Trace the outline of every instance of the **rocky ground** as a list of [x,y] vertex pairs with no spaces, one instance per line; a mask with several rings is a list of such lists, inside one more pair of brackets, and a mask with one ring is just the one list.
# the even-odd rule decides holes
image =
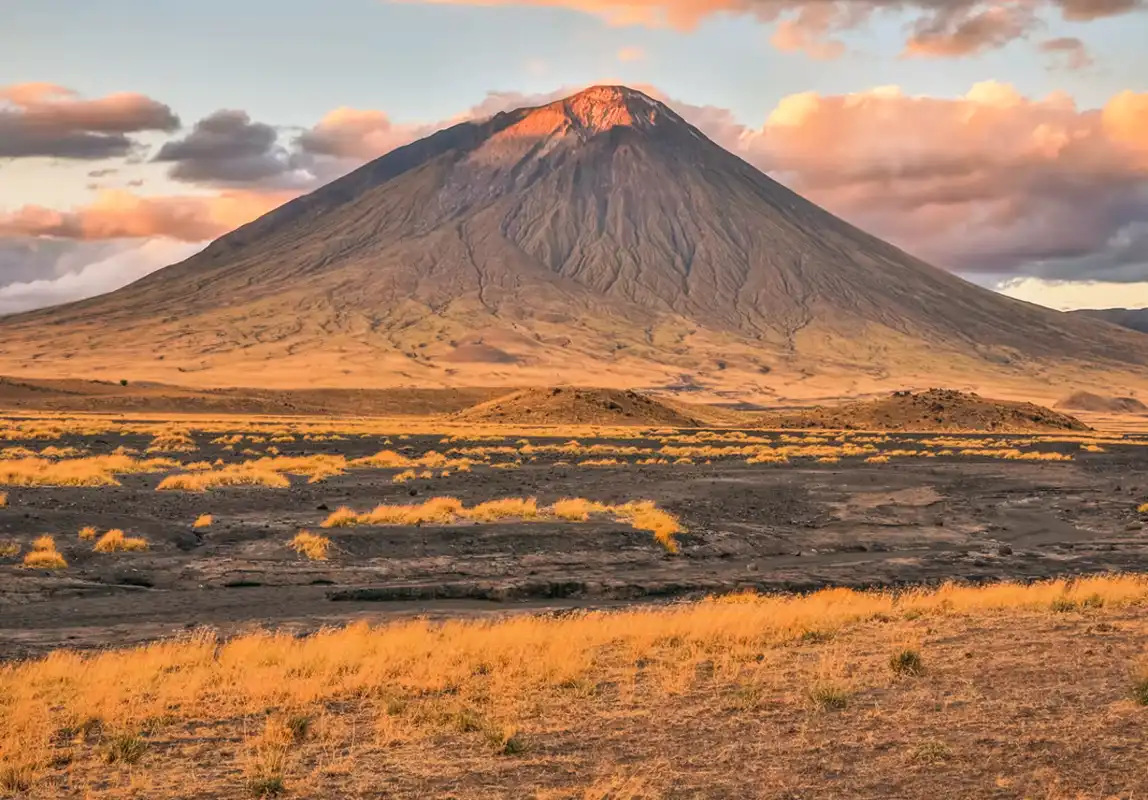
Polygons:
[[[146,640],[206,624],[230,632],[267,625],[303,631],[360,617],[375,619],[398,614],[468,615],[672,599],[740,589],[802,590],[831,585],[866,586],[961,580],[1025,579],[1066,574],[1140,570],[1148,560],[1148,538],[1136,509],[1148,496],[1148,448],[1140,444],[1104,442],[1104,452],[1085,452],[1072,441],[1048,441],[1029,446],[1029,451],[1071,453],[1072,462],[1017,461],[971,455],[893,458],[889,463],[869,463],[857,456],[826,464],[803,458],[784,464],[747,464],[744,457],[713,458],[712,463],[639,465],[632,456],[615,465],[583,466],[543,454],[513,470],[477,465],[471,471],[395,484],[392,469],[357,469],[313,483],[295,475],[288,490],[245,486],[198,493],[155,491],[164,474],[122,475],[121,486],[89,488],[7,487],[8,504],[0,508],[0,539],[28,547],[36,536],[53,533],[69,567],[52,571],[25,568],[18,557],[0,559],[0,658],[20,657],[61,646],[92,647]],[[332,546],[329,561],[308,561],[287,546],[299,529],[314,529],[340,505],[364,512],[379,503],[410,503],[443,494],[470,504],[506,497],[537,497],[541,504],[573,496],[615,504],[648,499],[681,518],[680,553],[671,555],[646,532],[612,520],[329,529]],[[400,444],[408,456],[447,448],[438,437],[415,436],[388,446],[381,436],[281,445],[283,455],[339,452],[350,459]],[[120,529],[149,541],[147,553],[97,553],[75,534],[83,526]],[[121,444],[143,450],[148,436],[63,437],[52,444],[108,453]],[[246,459],[196,433],[197,452],[178,455],[183,462]],[[875,446],[883,450],[930,449],[919,435],[901,435]],[[616,445],[659,447],[660,441],[627,440]],[[192,528],[202,513],[214,516],[210,527]],[[534,443],[566,441],[536,436]]]

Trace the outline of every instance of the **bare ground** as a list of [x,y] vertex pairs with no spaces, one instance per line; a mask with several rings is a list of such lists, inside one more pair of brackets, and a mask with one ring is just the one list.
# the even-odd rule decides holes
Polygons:
[[[719,459],[710,464],[576,466],[545,455],[512,471],[476,466],[472,472],[397,485],[390,481],[395,470],[359,469],[314,484],[295,476],[290,489],[236,488],[197,493],[154,491],[162,475],[124,475],[121,487],[83,488],[11,487],[7,507],[0,507],[0,537],[28,545],[38,534],[53,533],[70,567],[58,572],[25,569],[17,559],[0,560],[0,655],[15,658],[62,645],[86,647],[146,640],[205,624],[233,631],[270,623],[304,631],[342,620],[422,613],[450,615],[664,600],[743,588],[803,590],[827,586],[882,586],[958,579],[980,581],[1143,569],[1148,543],[1136,508],[1148,492],[1148,451],[1140,444],[1106,445],[1106,452],[1082,452],[1075,443],[1051,442],[1037,449],[1074,453],[1072,463],[1020,462],[970,456],[897,459],[884,465],[847,457],[838,463],[746,464],[743,459]],[[381,502],[415,502],[436,495],[452,495],[470,504],[503,497],[533,496],[546,503],[572,496],[613,503],[649,498],[682,518],[681,554],[669,555],[646,533],[614,521],[331,529],[331,560],[313,563],[296,555],[286,544],[300,528],[316,529],[329,512],[344,504],[362,512]],[[121,529],[151,541],[148,553],[100,554],[75,535],[85,525]],[[334,442],[300,442],[283,446],[283,454],[329,452],[361,457],[387,447],[379,436]],[[122,443],[143,449],[148,437],[76,437],[55,442],[105,453]],[[197,435],[199,451],[180,456],[185,460],[243,459]],[[413,437],[401,443],[410,455],[443,448],[437,437]],[[911,448],[914,436],[901,436],[881,448]],[[215,517],[210,528],[193,529],[192,522],[205,512]]]

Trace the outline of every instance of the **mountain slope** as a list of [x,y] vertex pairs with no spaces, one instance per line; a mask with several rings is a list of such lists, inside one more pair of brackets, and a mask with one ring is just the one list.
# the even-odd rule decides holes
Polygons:
[[1001,297],[936,269],[834,217],[717,146],[664,105],[623,87],[596,87],[561,102],[459,125],[400,149],[215,241],[201,253],[107,296],[0,320],[0,372],[166,379],[210,385],[525,385],[566,381],[587,385],[711,387],[734,397],[856,392],[922,380],[978,385],[985,379],[1023,386],[1061,381],[1063,371],[1133,371],[1142,379],[1148,355],[1136,334]]

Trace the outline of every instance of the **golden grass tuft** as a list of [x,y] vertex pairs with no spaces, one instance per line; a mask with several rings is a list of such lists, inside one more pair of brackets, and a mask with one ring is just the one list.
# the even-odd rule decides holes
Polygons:
[[540,514],[537,502],[534,498],[507,498],[485,502],[465,510],[459,509],[460,515],[465,519],[481,522],[491,522],[506,519],[515,519],[530,520],[538,518]]
[[8,496],[6,492],[0,492],[0,507],[3,507],[7,506],[8,500]]
[[0,558],[13,558],[19,555],[21,548],[20,543],[10,540],[0,540]]
[[592,514],[608,514],[641,530],[650,531],[661,545],[674,554],[679,551],[674,535],[683,530],[677,517],[659,508],[651,501],[640,501],[614,506],[578,498],[563,499],[550,506],[540,507],[535,498],[505,498],[488,501],[466,509],[458,499],[451,497],[436,497],[414,505],[380,505],[367,513],[358,513],[347,507],[339,507],[320,524],[322,528],[349,527],[358,525],[409,526],[428,524],[457,524],[463,522],[486,523],[501,521],[535,522],[542,521],[586,522]]
[[134,552],[145,551],[149,549],[149,544],[145,539],[134,537],[127,537],[121,529],[113,529],[106,532],[97,542],[93,548],[95,552],[103,553],[124,552]]
[[25,567],[41,569],[62,569],[67,567],[67,562],[56,548],[54,537],[50,535],[42,535],[34,540],[31,551],[24,556],[23,563]]
[[98,532],[94,526],[85,526],[80,529],[78,533],[78,538],[85,541],[92,540],[96,538]]
[[615,509],[621,519],[628,521],[635,528],[652,532],[656,540],[670,553],[678,553],[679,546],[674,536],[683,530],[679,519],[674,515],[659,508],[651,501],[639,501],[626,504]]
[[1137,508],[1137,512],[1141,514],[1148,514],[1148,502],[1140,504]]
[[211,526],[213,523],[213,516],[209,514],[202,514],[193,522],[193,528],[203,528]]
[[325,561],[328,556],[328,551],[331,543],[329,538],[302,529],[290,542],[290,547],[297,553],[305,556],[312,561]]
[[582,498],[569,498],[556,501],[548,510],[557,518],[568,521],[581,522],[587,521],[592,514],[606,513],[610,510],[609,506],[594,501],[590,501]]
[[54,460],[36,457],[4,460],[0,461],[0,485],[35,486],[119,486],[116,474],[142,473],[163,471],[177,466],[177,462],[167,459],[155,459],[137,460],[125,455],[107,455],[74,459]]
[[290,480],[278,472],[267,470],[258,470],[242,465],[232,465],[208,471],[170,475],[164,478],[157,487],[157,491],[180,491],[201,492],[218,488],[244,486],[259,486],[271,488],[289,488]]
[[359,516],[356,512],[349,508],[344,506],[337,509],[333,512],[320,524],[322,528],[349,527],[358,524],[359,520]]

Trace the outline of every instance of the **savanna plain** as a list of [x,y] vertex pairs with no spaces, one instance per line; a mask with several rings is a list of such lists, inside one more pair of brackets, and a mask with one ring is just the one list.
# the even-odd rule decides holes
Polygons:
[[460,420],[20,413],[0,422],[0,796],[47,798],[419,797],[576,799],[873,797],[1134,798],[1148,790],[1147,581],[1138,576],[1148,554],[1148,435],[1086,430],[976,433],[722,427],[479,424]]

